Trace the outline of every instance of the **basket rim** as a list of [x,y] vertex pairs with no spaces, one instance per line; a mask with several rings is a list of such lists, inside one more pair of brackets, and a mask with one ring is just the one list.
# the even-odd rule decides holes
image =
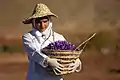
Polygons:
[[41,51],[49,51],[60,52],[58,51],[63,52],[80,52],[80,49],[79,51],[73,50],[58,50],[46,49],[41,49]]

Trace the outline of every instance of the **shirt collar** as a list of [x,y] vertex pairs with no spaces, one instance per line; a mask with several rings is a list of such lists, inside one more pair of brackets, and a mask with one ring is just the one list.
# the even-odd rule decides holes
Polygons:
[[32,28],[33,34],[34,32],[37,37],[41,37],[42,35],[42,33],[37,30],[38,29]]

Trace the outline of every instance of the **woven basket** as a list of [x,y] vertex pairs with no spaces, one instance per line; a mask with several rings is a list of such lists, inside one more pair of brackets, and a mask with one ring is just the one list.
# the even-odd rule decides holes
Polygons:
[[80,55],[82,52],[82,50],[78,51],[66,50],[54,50],[45,49],[41,50],[42,52],[51,58],[54,58],[58,60],[58,63],[63,64],[61,65],[66,66],[60,70],[58,69],[53,69],[53,70],[56,75],[61,75],[69,73],[69,71],[71,71],[69,67],[68,69],[68,64],[75,62],[76,59],[80,57]]
[[[89,41],[97,34],[95,33],[93,34],[91,35],[93,36],[91,36],[86,40],[83,42],[77,47],[76,48],[75,50],[56,50],[42,49],[41,51],[45,54],[51,58],[54,58],[58,60],[58,62],[64,66],[66,66],[60,70],[58,69],[53,69],[54,73],[57,75],[63,75],[69,73],[69,71],[71,71],[69,67],[68,69],[68,64],[75,62],[76,59],[79,58],[82,52],[86,46]],[[79,51],[76,50],[79,49]]]

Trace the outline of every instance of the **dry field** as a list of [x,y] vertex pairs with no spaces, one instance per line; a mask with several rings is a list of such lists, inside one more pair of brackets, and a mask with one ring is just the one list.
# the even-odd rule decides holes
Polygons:
[[[120,56],[109,55],[105,55],[98,53],[94,51],[93,53],[93,51],[89,51],[89,53],[87,52],[83,52],[85,53],[81,55],[81,59],[83,63],[83,68],[81,72],[77,73],[71,74],[64,76],[65,80],[120,80]],[[27,70],[27,58],[25,54],[15,53],[16,54],[12,53],[14,54],[0,54],[0,80],[25,80],[25,78]]]

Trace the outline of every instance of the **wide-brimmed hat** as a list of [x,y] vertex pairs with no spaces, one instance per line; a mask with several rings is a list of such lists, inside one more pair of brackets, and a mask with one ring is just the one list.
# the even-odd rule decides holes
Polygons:
[[24,24],[28,24],[32,23],[32,19],[37,18],[44,17],[45,16],[49,16],[58,17],[58,16],[51,12],[49,8],[44,4],[40,3],[41,4],[36,4],[36,5],[32,14],[32,15],[25,19],[23,21]]

